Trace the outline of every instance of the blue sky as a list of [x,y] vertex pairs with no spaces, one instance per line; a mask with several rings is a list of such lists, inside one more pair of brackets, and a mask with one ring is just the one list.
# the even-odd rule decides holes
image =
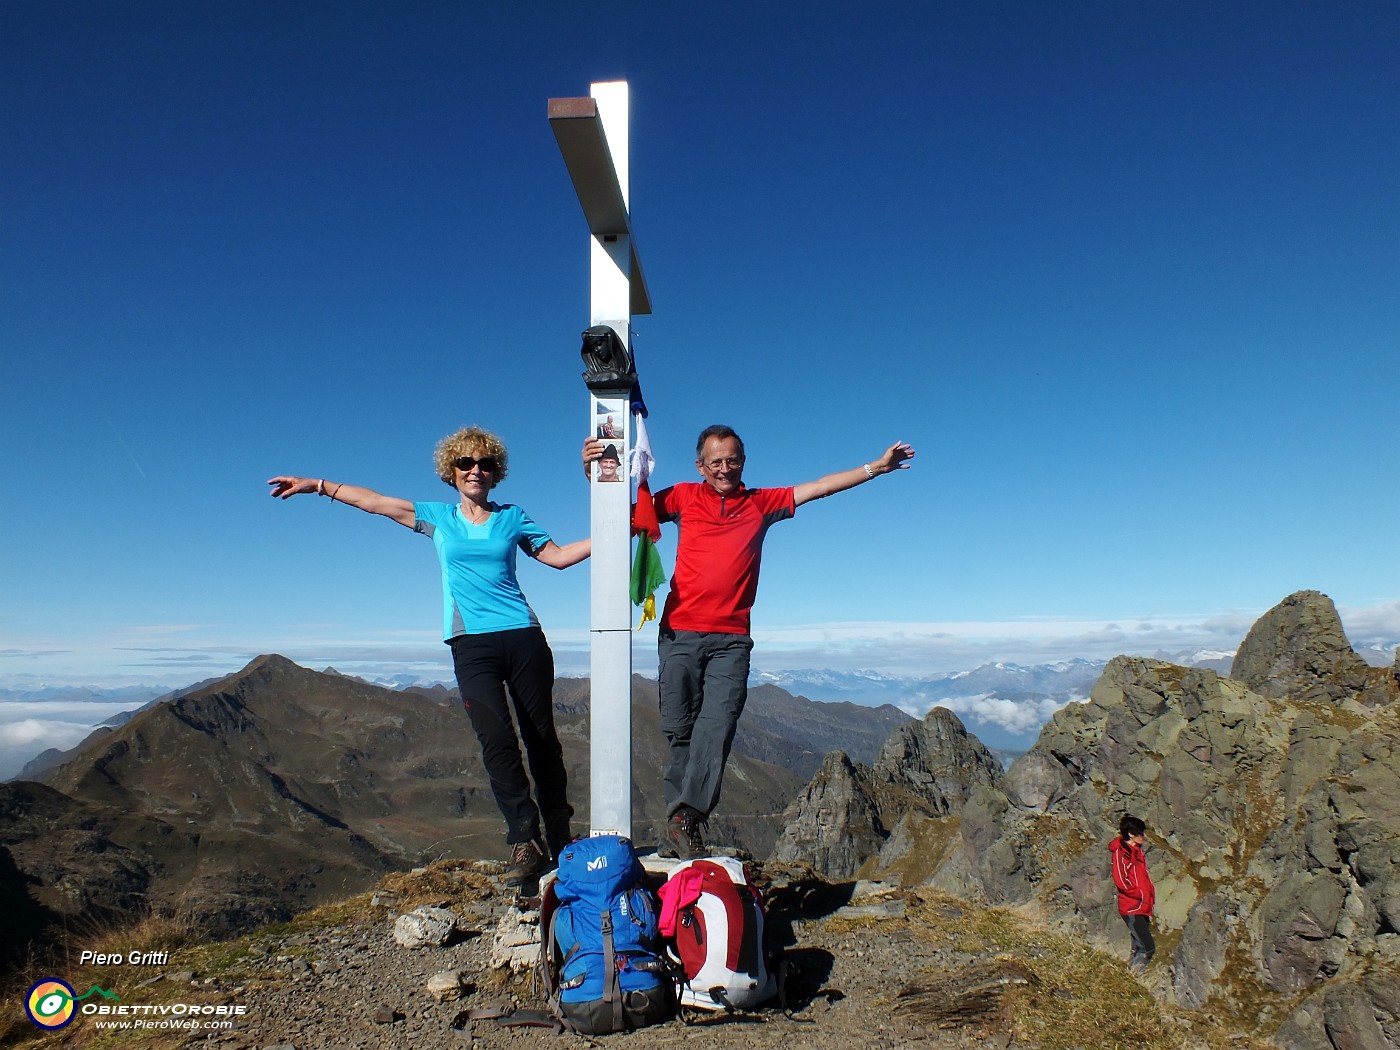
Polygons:
[[[0,470],[0,685],[186,683],[232,670],[262,651],[363,673],[449,675],[432,545],[398,526],[311,498],[274,503],[263,482],[278,472],[332,477],[414,499],[451,499],[430,466],[436,439],[468,422],[496,429],[511,447],[511,476],[500,488],[563,543],[586,533],[589,508],[576,452],[589,423],[577,338],[588,322],[587,232],[546,118],[546,101],[612,78],[631,82],[631,210],[655,311],[635,324],[660,481],[691,479],[694,434],[719,421],[745,436],[749,484],[790,484],[856,465],[901,438],[920,450],[913,469],[807,508],[770,534],[755,621],[756,667],[870,667],[910,675],[1010,660],[1233,646],[1257,615],[1297,588],[1328,592],[1357,640],[1400,638],[1396,392],[1400,387],[1400,7],[1392,3],[904,3],[878,4],[69,3],[0,5],[0,345]],[[520,576],[566,670],[586,667],[588,568],[557,573],[527,562]],[[638,641],[637,669],[652,671],[652,627]]]

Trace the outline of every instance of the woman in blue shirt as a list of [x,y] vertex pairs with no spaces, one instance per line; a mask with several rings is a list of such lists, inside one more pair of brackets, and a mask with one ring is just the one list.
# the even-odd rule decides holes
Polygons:
[[[409,502],[365,488],[322,479],[282,476],[268,480],[274,498],[314,493],[397,522],[432,539],[442,570],[445,642],[451,647],[459,690],[479,741],[491,788],[507,824],[511,858],[506,881],[517,886],[536,877],[571,839],[566,773],[553,717],[554,658],[536,618],[518,584],[515,565],[517,549],[546,565],[562,570],[590,557],[591,539],[559,546],[517,506],[492,502],[490,492],[507,474],[508,452],[496,434],[471,426],[449,435],[438,444],[434,460],[441,479],[459,494],[456,503]],[[526,752],[523,760],[505,691],[507,685]],[[536,788],[532,798],[525,760]]]

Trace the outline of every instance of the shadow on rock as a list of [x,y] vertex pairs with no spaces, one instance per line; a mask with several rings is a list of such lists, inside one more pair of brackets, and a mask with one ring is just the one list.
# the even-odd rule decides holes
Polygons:
[[791,1013],[800,1013],[819,1000],[832,1003],[845,999],[845,992],[828,986],[834,967],[834,956],[830,951],[818,948],[789,949],[783,954],[780,975],[784,1008]]

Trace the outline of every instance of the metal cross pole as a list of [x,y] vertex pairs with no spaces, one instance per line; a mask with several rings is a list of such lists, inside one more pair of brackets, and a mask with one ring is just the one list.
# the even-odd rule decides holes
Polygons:
[[603,458],[595,464],[591,494],[591,631],[590,814],[592,834],[616,834],[631,837],[631,720],[630,489],[626,468],[632,436],[629,398],[636,379],[631,352],[631,315],[650,314],[650,303],[632,235],[628,205],[628,84],[623,81],[591,84],[591,97],[549,99],[548,116],[591,232],[591,325],[584,335],[585,382],[588,387],[590,433],[607,441]]

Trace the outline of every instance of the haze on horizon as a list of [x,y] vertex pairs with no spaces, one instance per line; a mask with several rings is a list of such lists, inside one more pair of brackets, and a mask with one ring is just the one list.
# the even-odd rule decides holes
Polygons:
[[[1088,689],[1035,697],[970,692],[930,701],[917,687],[919,680],[1003,662],[1033,668],[1085,659],[1100,664],[1117,655],[1143,655],[1189,662],[1220,662],[1232,654],[1253,620],[1231,635],[1233,621],[1216,617],[1204,624],[1172,623],[1154,632],[1144,623],[1125,635],[1122,625],[1101,625],[1091,633],[1082,625],[1058,625],[1059,632],[1008,642],[963,638],[961,648],[942,650],[943,658],[965,661],[957,667],[929,668],[904,673],[879,665],[879,640],[854,653],[875,663],[832,661],[832,649],[782,647],[782,642],[812,641],[804,631],[768,639],[774,659],[752,669],[755,682],[773,681],[790,691],[818,700],[893,703],[918,718],[935,704],[953,709],[982,741],[992,747],[1025,750],[1050,716],[1067,702],[1084,699]],[[77,744],[108,717],[131,711],[158,695],[235,672],[262,653],[208,652],[198,677],[124,682],[127,691],[143,690],[137,700],[108,698],[121,687],[114,679],[67,683],[0,679],[0,780],[15,776],[24,764],[48,748],[64,750]],[[434,662],[430,648],[421,660],[404,660],[402,652],[369,654],[340,647],[335,654],[283,654],[312,669],[330,669],[394,687],[441,682],[451,687],[450,670]],[[1373,665],[1383,666],[1395,661],[1400,634],[1393,607],[1339,611],[1352,645]],[[587,677],[587,651],[563,650],[558,670],[561,676]],[[654,678],[654,663],[644,637],[634,652],[634,672]],[[1117,639],[1137,641],[1140,649],[1113,647]],[[152,673],[173,675],[170,665],[152,664]],[[929,631],[930,636],[947,645],[946,631]],[[83,698],[72,693],[87,687],[97,695]]]

